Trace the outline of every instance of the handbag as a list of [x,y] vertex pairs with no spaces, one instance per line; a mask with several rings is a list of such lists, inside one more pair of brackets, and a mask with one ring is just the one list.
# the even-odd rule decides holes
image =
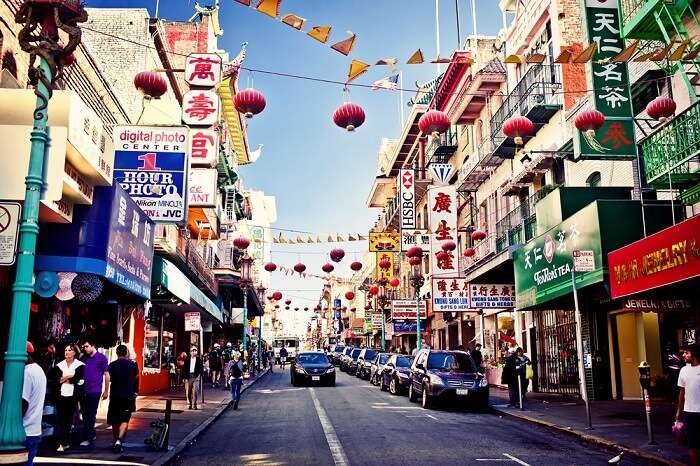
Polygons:
[[682,421],[676,421],[672,427],[672,435],[677,445],[682,446],[687,446],[687,436],[686,432],[685,425]]
[[525,376],[527,380],[528,380],[532,379],[534,375],[534,371],[531,364],[527,363],[529,364],[526,364],[525,372]]

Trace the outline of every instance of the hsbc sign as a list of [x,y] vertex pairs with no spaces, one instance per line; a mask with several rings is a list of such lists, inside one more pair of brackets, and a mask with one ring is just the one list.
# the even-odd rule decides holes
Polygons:
[[400,182],[400,201],[401,223],[401,229],[405,229],[416,230],[415,179],[415,174],[413,170],[403,169],[400,172],[399,184]]

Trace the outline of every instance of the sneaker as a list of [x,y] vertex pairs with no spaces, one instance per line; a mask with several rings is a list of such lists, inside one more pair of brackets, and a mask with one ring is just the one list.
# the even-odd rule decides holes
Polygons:
[[63,445],[59,444],[56,450],[58,452],[64,452],[66,448]]
[[86,447],[90,446],[92,442],[87,440],[83,440],[85,441],[80,442],[80,446],[82,447]]
[[120,441],[116,441],[113,446],[111,450],[115,453],[120,453],[124,452],[123,447]]

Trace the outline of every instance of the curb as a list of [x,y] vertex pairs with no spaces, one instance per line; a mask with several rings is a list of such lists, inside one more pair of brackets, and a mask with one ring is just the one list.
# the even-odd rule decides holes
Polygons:
[[[195,439],[200,435],[227,410],[233,405],[233,401],[230,400],[226,403],[221,405],[209,418],[204,421],[191,432],[172,449],[167,452],[150,465],[152,466],[165,466],[177,456],[190,446]],[[265,371],[250,382],[250,383],[241,388],[241,395],[249,388],[253,386],[259,380],[269,373]]]
[[649,452],[625,446],[610,440],[597,436],[566,428],[553,423],[521,414],[506,411],[490,405],[492,412],[517,419],[523,420],[549,429],[564,434],[571,436],[588,443],[604,447],[616,453],[623,452],[628,455],[630,455],[658,464],[676,466],[684,466],[684,463],[671,460]]

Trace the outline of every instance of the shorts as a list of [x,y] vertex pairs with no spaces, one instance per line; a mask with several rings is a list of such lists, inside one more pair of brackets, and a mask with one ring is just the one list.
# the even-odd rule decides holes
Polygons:
[[280,361],[283,363],[285,363],[287,358],[285,357],[280,357]]
[[107,423],[110,425],[114,425],[124,423],[128,423],[131,417],[131,415],[135,410],[135,398],[117,398],[111,397],[109,403],[107,417]]
[[687,412],[683,411],[683,422],[685,426],[686,434],[688,442],[688,447],[692,449],[700,449],[700,412]]

